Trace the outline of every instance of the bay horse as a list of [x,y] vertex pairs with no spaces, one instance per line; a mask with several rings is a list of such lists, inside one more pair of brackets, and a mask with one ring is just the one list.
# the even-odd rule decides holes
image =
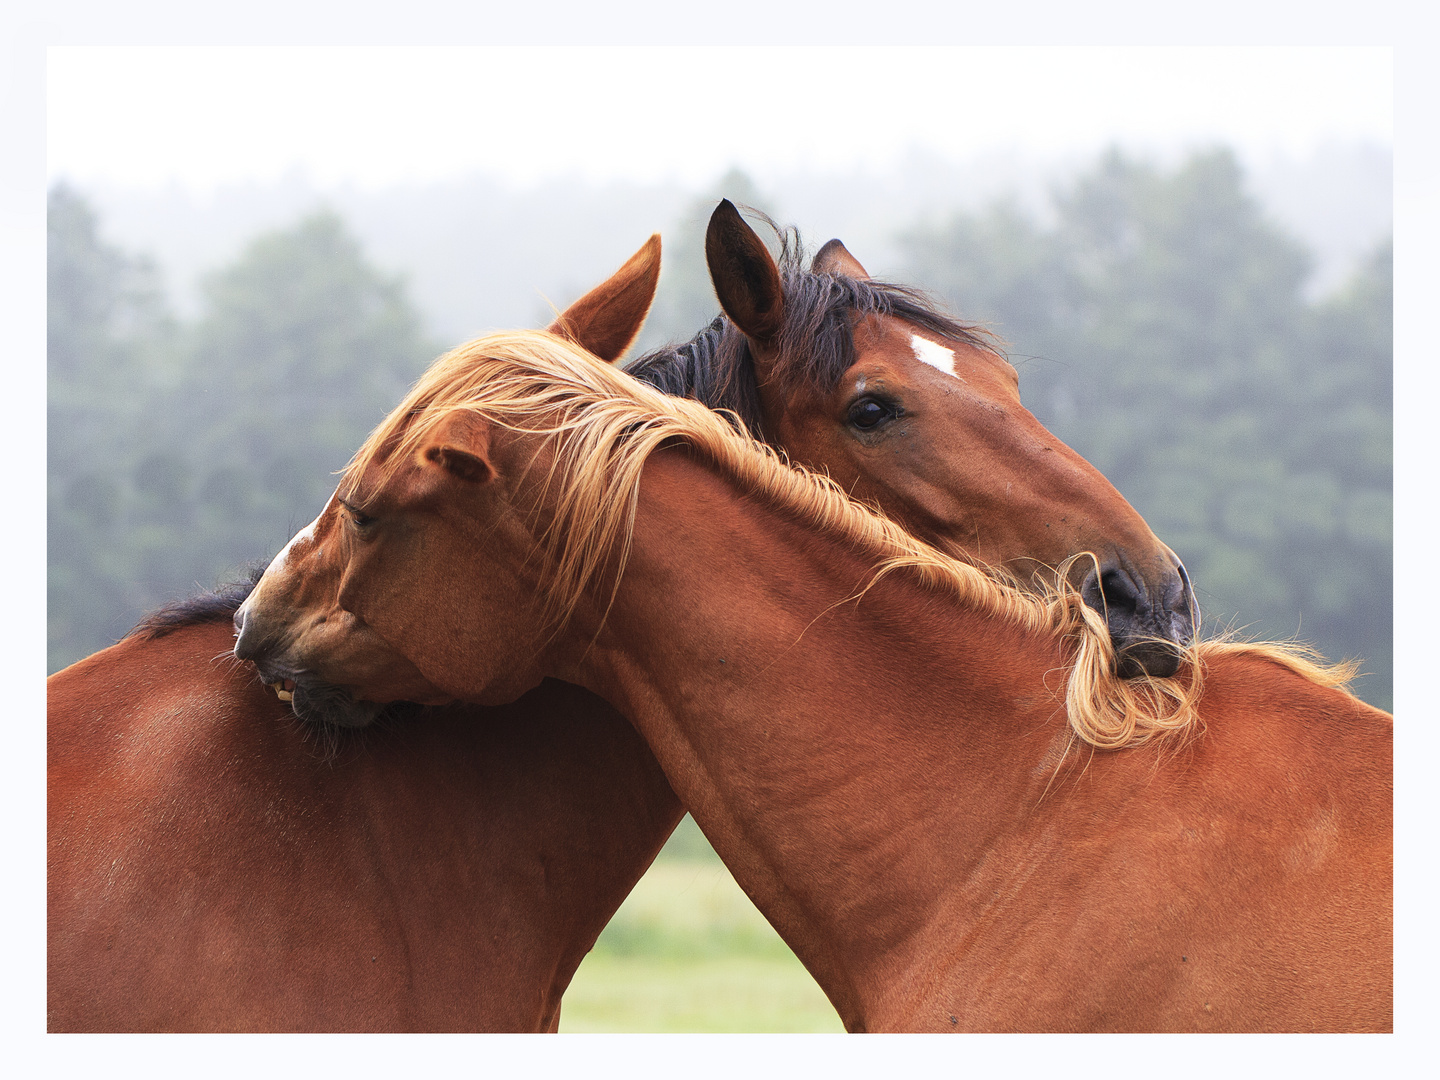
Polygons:
[[[1200,642],[1176,677],[1120,679],[1107,623],[1063,582],[1038,598],[933,549],[815,475],[789,467],[706,408],[638,386],[558,336],[521,331],[484,337],[440,360],[360,449],[319,518],[267,572],[236,614],[236,653],[266,677],[328,702],[461,701],[501,706],[551,676],[590,688],[628,716],[734,876],[815,977],[850,1031],[1377,1031],[1391,1028],[1391,718],[1338,688],[1345,675],[1280,646]],[[1120,714],[1139,717],[1122,749],[1098,752],[1079,743],[1090,729],[1116,730]]]

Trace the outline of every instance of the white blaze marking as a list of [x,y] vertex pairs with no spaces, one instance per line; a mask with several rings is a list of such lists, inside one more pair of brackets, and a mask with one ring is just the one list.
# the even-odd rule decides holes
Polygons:
[[[290,551],[298,541],[312,539],[320,518],[318,517],[293,537],[271,562],[251,593],[242,603],[236,613],[242,624],[268,581],[272,580],[270,575],[282,568]],[[282,696],[280,700],[290,700],[289,696]]]
[[298,541],[312,539],[319,517],[295,535],[278,554],[267,569],[266,573],[277,571],[282,568],[290,551]]
[[956,357],[953,351],[927,339],[917,334],[912,334],[912,346],[916,355],[919,360],[952,377],[956,377],[955,364]]

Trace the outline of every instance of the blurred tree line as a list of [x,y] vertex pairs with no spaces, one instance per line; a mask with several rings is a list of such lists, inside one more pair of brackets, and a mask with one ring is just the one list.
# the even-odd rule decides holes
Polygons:
[[147,609],[232,576],[239,565],[270,556],[323,505],[351,452],[440,351],[425,336],[400,280],[375,270],[335,214],[321,212],[286,230],[257,237],[237,259],[204,282],[204,310],[194,324],[180,325],[167,309],[154,267],[103,242],[95,214],[77,193],[58,185],[49,195],[48,597],[49,663],[53,671],[117,640]]
[[[1168,172],[1113,152],[1055,196],[1053,221],[1042,224],[1012,204],[915,224],[901,235],[901,280],[927,286],[959,317],[987,323],[1007,340],[1028,408],[1111,479],[1188,565],[1210,629],[1233,622],[1257,637],[1305,637],[1331,657],[1363,656],[1362,697],[1388,709],[1391,698],[1391,256],[1387,242],[1340,293],[1313,304],[1304,296],[1309,254],[1263,216],[1232,154],[1201,154]],[[260,238],[205,282],[203,311],[186,326],[168,312],[154,267],[103,242],[95,215],[76,192],[57,186],[49,205],[49,652],[52,671],[114,641],[148,608],[271,554],[322,505],[350,452],[436,354],[400,281],[372,267],[340,219],[326,212]],[[689,337],[718,311],[703,265],[703,228],[714,200],[706,199],[666,239],[666,272],[644,345]],[[718,193],[777,213],[739,173],[726,176]]]

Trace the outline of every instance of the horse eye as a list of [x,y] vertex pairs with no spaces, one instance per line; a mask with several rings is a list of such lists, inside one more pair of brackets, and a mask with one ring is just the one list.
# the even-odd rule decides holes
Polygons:
[[372,524],[376,519],[372,516],[365,513],[349,503],[341,501],[341,504],[348,515],[353,525],[358,528],[363,529]]
[[851,404],[848,414],[848,420],[851,425],[863,431],[873,430],[886,421],[898,415],[898,410],[895,406],[872,397],[864,397]]

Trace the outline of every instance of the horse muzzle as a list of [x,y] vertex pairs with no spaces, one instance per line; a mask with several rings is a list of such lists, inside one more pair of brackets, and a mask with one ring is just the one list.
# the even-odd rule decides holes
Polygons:
[[1174,566],[1146,577],[1121,557],[1094,567],[1081,583],[1080,592],[1085,604],[1103,615],[1117,655],[1117,672],[1124,678],[1143,676],[1167,677],[1175,674],[1195,633],[1196,607],[1188,574],[1177,560]]

